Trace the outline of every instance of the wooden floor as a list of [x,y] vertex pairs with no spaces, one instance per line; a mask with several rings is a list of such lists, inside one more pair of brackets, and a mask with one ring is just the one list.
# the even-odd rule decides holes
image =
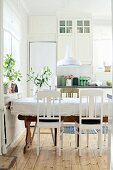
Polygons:
[[[83,148],[82,157],[78,157],[78,149],[75,149],[74,144],[74,134],[64,134],[64,146],[61,157],[58,156],[58,148],[53,146],[53,142],[52,139],[51,134],[41,134],[41,148],[40,155],[41,156],[37,157],[36,152],[36,134],[32,145],[32,146],[27,152],[26,154],[23,154],[23,149],[25,142],[25,136],[22,136],[17,146],[16,146],[9,151],[7,155],[10,156],[17,156],[17,170],[107,170],[107,141],[103,141],[103,152],[102,157],[99,156],[99,152],[97,148],[97,135],[95,134],[91,134],[90,137],[90,145],[88,149],[86,146],[86,136],[84,133],[82,136],[83,140],[82,142]],[[49,129],[45,131],[47,132],[51,131]]]

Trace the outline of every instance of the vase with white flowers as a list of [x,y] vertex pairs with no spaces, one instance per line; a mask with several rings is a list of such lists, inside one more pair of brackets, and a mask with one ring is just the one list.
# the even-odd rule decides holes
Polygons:
[[72,80],[74,76],[70,74],[71,75],[65,75],[64,77],[66,80],[66,86],[71,86],[72,84]]

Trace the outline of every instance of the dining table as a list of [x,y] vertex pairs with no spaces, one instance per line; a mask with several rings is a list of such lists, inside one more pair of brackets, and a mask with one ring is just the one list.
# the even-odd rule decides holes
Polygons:
[[[26,136],[24,149],[24,153],[26,153],[27,149],[32,145],[32,143],[34,136],[36,128],[37,122],[37,101],[36,97],[25,97],[27,98],[22,98],[15,100],[11,102],[11,114],[16,115],[17,115],[19,120],[23,120],[25,124],[26,132]],[[60,111],[61,117],[64,122],[72,122],[79,121],[79,107],[80,99],[78,98],[62,98],[61,100]],[[103,122],[108,122],[108,97],[104,98],[103,107]],[[53,140],[55,147],[57,144],[57,129],[52,129],[52,134]],[[35,122],[35,123],[34,129],[31,135],[31,122]],[[58,103],[57,99],[56,98],[55,104],[56,102],[56,107]],[[56,116],[59,114],[56,108]],[[99,115],[99,113],[99,106],[98,110],[97,111]],[[43,104],[41,108],[40,106],[40,109],[43,108]],[[77,145],[79,145],[79,140],[78,143]],[[100,105],[99,104],[98,102],[98,106]],[[40,112],[41,114],[41,109]],[[85,101],[84,102],[85,104]]]

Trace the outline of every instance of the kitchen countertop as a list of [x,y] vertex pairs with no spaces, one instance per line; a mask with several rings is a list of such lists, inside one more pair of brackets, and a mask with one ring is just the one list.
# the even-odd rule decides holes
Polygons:
[[88,85],[90,86],[57,86],[57,88],[71,88],[69,87],[74,88],[112,88],[112,86],[105,86],[107,85],[103,86],[94,86]]

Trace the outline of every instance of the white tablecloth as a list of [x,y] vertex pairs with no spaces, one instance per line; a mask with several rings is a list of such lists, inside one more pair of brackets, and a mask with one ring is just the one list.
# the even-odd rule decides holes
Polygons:
[[[19,114],[24,115],[36,115],[37,113],[37,100],[33,98],[20,98],[22,99],[18,99],[12,102],[12,114],[17,115]],[[63,98],[61,101],[61,115],[67,116],[72,115],[79,115],[79,98]],[[103,111],[104,109],[103,116],[108,115],[108,99],[106,99],[108,98],[104,99],[104,107]],[[57,99],[56,102],[57,104]]]

